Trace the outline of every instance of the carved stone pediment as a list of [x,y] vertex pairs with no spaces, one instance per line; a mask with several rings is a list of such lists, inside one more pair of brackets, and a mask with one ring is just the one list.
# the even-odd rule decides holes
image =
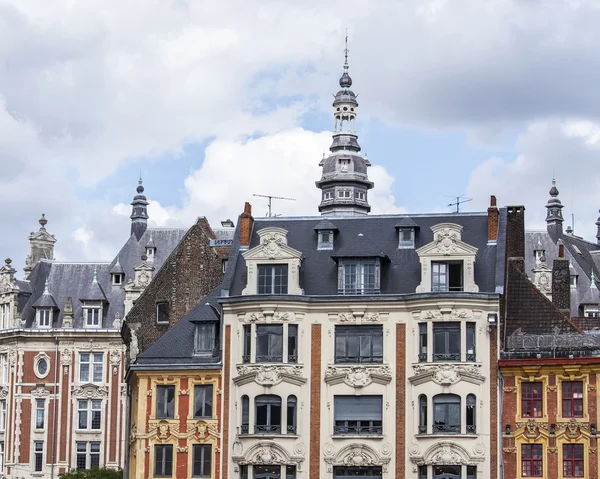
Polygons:
[[104,386],[100,386],[93,384],[86,384],[79,387],[73,389],[72,394],[74,397],[82,399],[105,399],[108,395],[108,388]]
[[284,382],[296,385],[304,384],[307,380],[303,375],[303,366],[294,364],[271,365],[253,364],[237,365],[238,376],[232,380],[237,385],[247,384],[253,381],[262,386],[272,386]]
[[386,313],[360,310],[349,312],[329,313],[329,317],[330,321],[345,323],[354,323],[358,324],[365,323],[375,323],[385,321],[390,313],[384,312]]
[[471,455],[465,448],[458,444],[450,441],[439,441],[432,446],[421,456],[419,447],[413,447],[409,448],[410,461],[417,465],[475,465],[485,460],[485,455],[480,454],[479,445],[476,453],[474,447],[474,455]]
[[235,446],[233,450],[232,460],[238,465],[296,465],[298,470],[301,471],[301,467],[304,460],[304,455],[298,455],[290,453],[282,446],[272,441],[264,440],[256,443],[242,454],[243,448],[239,442],[239,446]]
[[485,377],[481,373],[481,365],[475,365],[445,364],[433,365],[413,365],[413,369],[416,374],[408,379],[414,385],[422,384],[431,381],[437,384],[447,386],[455,384],[461,381],[465,381],[477,385],[481,384],[485,381]]
[[381,466],[384,473],[387,472],[388,466],[390,459],[389,455],[380,454],[373,448],[364,444],[355,443],[344,447],[336,453],[333,447],[325,447],[325,455],[324,459],[327,465],[327,472],[331,473],[334,466]]
[[251,312],[240,315],[242,321],[249,323],[258,323],[271,321],[276,322],[291,322],[296,321],[297,317],[296,313],[292,312],[265,310],[266,311]]
[[325,372],[325,382],[329,384],[337,384],[344,383],[352,387],[359,388],[367,386],[372,383],[383,384],[389,384],[392,379],[392,372],[389,366],[385,365],[377,366],[340,366],[334,365],[327,368]]
[[30,392],[32,396],[40,398],[47,397],[51,394],[51,390],[42,385],[38,385],[33,389]]

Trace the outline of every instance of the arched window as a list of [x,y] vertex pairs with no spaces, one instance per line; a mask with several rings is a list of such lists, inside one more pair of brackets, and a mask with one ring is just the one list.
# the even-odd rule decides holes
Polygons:
[[466,412],[466,433],[476,434],[476,400],[475,395],[471,394],[467,395]]
[[287,434],[296,434],[297,428],[297,424],[296,420],[297,414],[297,398],[293,395],[289,395],[287,402]]
[[281,406],[281,397],[274,395],[258,395],[255,400],[256,413],[255,416],[255,434],[262,434],[266,433],[273,434],[281,434]]
[[460,396],[453,394],[441,394],[434,396],[433,401],[434,410],[433,423],[433,433],[461,433],[461,401]]
[[419,434],[423,434],[427,433],[427,395],[419,395]]
[[249,434],[249,398],[247,395],[243,395],[241,399],[242,409],[241,434]]

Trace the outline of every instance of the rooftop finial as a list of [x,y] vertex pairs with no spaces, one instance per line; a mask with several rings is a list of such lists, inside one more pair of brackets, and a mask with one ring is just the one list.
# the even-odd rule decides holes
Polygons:
[[343,68],[344,68],[344,72],[342,76],[339,81],[340,86],[343,88],[350,88],[352,84],[352,80],[348,72],[349,67],[348,62],[348,36],[346,30],[345,43],[344,56],[345,58]]
[[49,288],[48,290],[49,283],[48,278],[46,278],[45,283],[45,288],[43,294],[49,294]]
[[595,287],[596,286],[595,283],[595,278],[594,271],[592,268],[591,275],[591,286]]
[[44,213],[42,213],[42,217],[40,218],[39,223],[40,224],[42,228],[44,228],[48,221],[47,220]]
[[141,173],[140,171],[140,176],[137,189],[135,190],[139,193],[137,194],[142,194],[144,190],[144,188],[142,184],[142,180]]
[[95,265],[93,275],[93,282],[96,283],[97,281],[97,268]]
[[348,70],[348,51],[349,53],[348,46],[348,32],[346,28],[345,45],[344,55],[345,53],[344,69]]

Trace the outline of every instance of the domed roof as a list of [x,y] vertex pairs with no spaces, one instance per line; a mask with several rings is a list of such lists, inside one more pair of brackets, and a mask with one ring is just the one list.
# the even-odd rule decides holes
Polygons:
[[347,71],[344,71],[343,75],[342,76],[339,81],[340,87],[345,88],[350,88],[352,84],[352,80]]

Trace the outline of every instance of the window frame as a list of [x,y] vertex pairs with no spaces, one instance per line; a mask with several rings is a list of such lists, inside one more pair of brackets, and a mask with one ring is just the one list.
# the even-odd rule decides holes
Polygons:
[[[79,352],[79,383],[103,384],[104,380],[104,353],[96,352]],[[83,360],[84,356],[88,356],[90,358],[87,362]],[[83,366],[87,366],[87,374],[85,374]],[[96,359],[100,358],[100,360]]]
[[418,324],[419,328],[418,358],[419,362],[428,362],[428,323],[423,322]]
[[[567,478],[576,477],[585,477],[585,451],[584,444],[580,443],[570,444],[572,443],[564,443],[562,446],[562,467],[563,477]],[[580,457],[576,457],[575,448],[580,449]],[[569,455],[565,452],[568,450],[572,450]],[[569,470],[567,473],[567,464],[569,466]],[[580,469],[577,469],[579,465]],[[577,473],[579,470],[580,474]]]
[[[584,411],[584,381],[561,381],[561,413],[563,418],[582,418],[585,416]],[[570,404],[571,413],[569,414],[565,413],[565,404]],[[573,387],[576,385],[580,386],[580,391],[575,391]],[[576,414],[577,405],[579,405],[581,413],[580,414]],[[576,398],[575,394],[580,394],[580,396]]]
[[[193,416],[194,419],[212,419],[214,416],[214,389],[213,384],[194,384],[194,391]],[[201,395],[203,398],[203,402],[201,408],[202,414],[198,415],[198,402]],[[210,408],[210,412],[211,413],[207,414],[207,404]],[[199,395],[199,391],[205,391]]]
[[7,401],[6,399],[2,399],[1,401],[0,399],[0,431],[6,431],[7,406]]
[[286,415],[287,413],[286,422],[286,434],[297,435],[297,405],[298,403],[296,395],[289,395],[287,399],[287,405]]
[[[465,285],[465,280],[464,261],[462,260],[431,261],[431,292],[460,292],[464,291]],[[460,286],[451,286],[451,276],[452,274],[450,270],[452,266],[460,266]],[[442,273],[439,269],[441,265],[445,266],[445,271]],[[445,276],[445,282],[441,282],[440,276]]]
[[111,273],[111,281],[113,286],[119,286],[123,285],[123,281],[124,275],[123,273]]
[[[254,434],[282,434],[283,404],[282,399],[280,396],[273,394],[263,394],[255,396],[254,400],[255,418],[254,430]],[[265,414],[266,420],[266,424],[258,424],[258,415],[259,417],[258,407],[266,407]],[[273,418],[274,414],[273,409],[275,407],[279,407],[279,421]]]
[[[207,321],[205,322],[196,322],[194,328],[194,355],[202,357],[212,357],[217,356],[218,349],[220,344],[219,339],[219,332],[218,323],[214,321]],[[208,343],[202,345],[202,349],[200,343],[208,338]]]
[[[317,250],[332,250],[334,245],[334,230],[318,230],[318,241]],[[326,235],[329,237],[326,241],[324,237]]]
[[418,399],[419,403],[419,417],[418,434],[427,434],[427,429],[428,401],[428,397],[424,394],[420,394]]
[[[383,325],[336,325],[334,332],[334,364],[383,364],[383,347]],[[368,338],[368,344],[369,354],[363,354],[363,342]],[[357,347],[358,356],[348,355],[349,349],[354,349]],[[342,346],[342,341],[344,348],[344,355],[338,354],[338,346]],[[380,344],[381,354],[375,353],[375,348]],[[380,343],[375,344],[375,339]]]
[[472,393],[467,395],[465,403],[466,434],[477,434],[477,405],[476,396]]
[[[521,473],[522,477],[543,477],[544,471],[544,467],[543,460],[544,456],[543,451],[543,444],[521,444]],[[539,473],[536,473],[536,466],[539,467]],[[535,452],[539,450],[539,453]],[[527,466],[527,472],[525,471]]]
[[45,454],[44,445],[44,441],[34,441],[33,444],[34,461],[33,466],[33,471],[37,473],[39,472],[43,472],[44,468],[44,458]]
[[46,418],[45,410],[46,408],[46,403],[45,399],[35,398],[35,406],[34,410],[35,414],[34,427],[35,430],[42,430],[45,428]]
[[[154,477],[173,477],[173,465],[174,459],[173,444],[154,444]],[[167,459],[170,454],[170,461]],[[159,464],[160,466],[160,474],[159,471]],[[170,465],[170,470],[166,470],[169,468]]]
[[[170,305],[168,301],[156,301],[156,324],[166,325],[170,324]],[[166,313],[164,310],[166,305]],[[166,320],[164,319],[166,316]]]
[[[380,273],[381,267],[379,258],[366,258],[364,259],[347,259],[339,261],[338,270],[338,294],[343,295],[367,295],[380,293]],[[372,272],[366,269],[372,267]],[[350,270],[354,267],[354,271]]]
[[[100,467],[101,463],[101,445],[100,441],[76,441],[75,454],[76,454],[75,469],[78,470],[87,470]],[[80,467],[79,462],[83,457],[84,467]],[[83,445],[83,449],[79,447]]]
[[[398,227],[398,249],[415,249],[415,227]],[[408,232],[409,239],[403,236]]]
[[[197,478],[208,478],[212,477],[212,470],[213,466],[212,455],[212,444],[192,444],[192,477]],[[199,464],[201,471],[197,471],[196,467]],[[200,457],[201,458],[197,459],[197,453],[200,453]],[[205,470],[207,466],[207,461],[208,463],[208,472]],[[208,456],[208,462],[206,459],[207,454]]]
[[[77,430],[96,431],[102,431],[102,399],[78,399],[77,404]],[[98,427],[94,427],[94,423],[98,423]],[[81,425],[85,423],[83,428]]]
[[[333,432],[333,436],[383,436],[383,395],[362,395],[358,396],[352,395],[334,395]],[[354,419],[348,419],[347,416],[350,416],[350,410],[344,402],[351,401],[356,402],[354,409],[362,411],[366,418]],[[371,407],[376,403],[379,415],[370,416],[364,412],[369,409],[365,403],[361,409],[360,401],[368,402],[372,402]],[[360,414],[354,412],[355,416]]]
[[[432,434],[461,434],[462,430],[462,399],[458,394],[445,393],[434,395],[433,398],[433,411]],[[438,408],[443,409],[444,422],[438,424],[437,417]],[[456,423],[452,423],[452,419],[456,419],[456,415],[458,419]]]
[[[175,385],[171,384],[157,384],[156,388],[155,413],[155,417],[158,419],[164,419],[171,420],[176,418],[176,396]],[[172,411],[169,411],[169,406],[172,402]],[[160,408],[161,401],[164,401],[164,406]],[[169,401],[169,393],[172,392],[172,397]]]
[[[544,396],[543,392],[544,386],[543,382],[539,381],[535,381],[533,382],[520,382],[520,387],[521,417],[538,419],[544,417]],[[532,415],[527,415],[526,412],[530,407],[532,411],[536,411],[535,406],[537,402],[540,405],[539,412]],[[535,386],[539,388],[539,395],[535,396],[533,395]]]
[[102,328],[102,323],[103,319],[102,312],[102,305],[100,302],[94,303],[88,302],[90,303],[84,303],[82,310],[83,310],[84,320],[84,328]]
[[47,329],[52,328],[53,318],[53,308],[45,308],[39,307],[41,308],[37,308],[37,318],[38,328]]
[[[462,333],[461,322],[453,321],[455,322],[433,322],[433,362],[452,362],[461,361],[462,347]],[[442,335],[444,339],[444,345],[443,352],[438,352],[437,347],[438,344],[437,337]],[[458,334],[458,342],[452,340],[451,333]],[[452,348],[457,345],[456,350]]]
[[[257,264],[257,295],[287,295],[289,288],[289,265],[286,263],[269,263],[265,264]],[[261,284],[261,278],[269,279],[270,276],[269,284]],[[280,284],[277,284],[277,278],[280,278]]]

